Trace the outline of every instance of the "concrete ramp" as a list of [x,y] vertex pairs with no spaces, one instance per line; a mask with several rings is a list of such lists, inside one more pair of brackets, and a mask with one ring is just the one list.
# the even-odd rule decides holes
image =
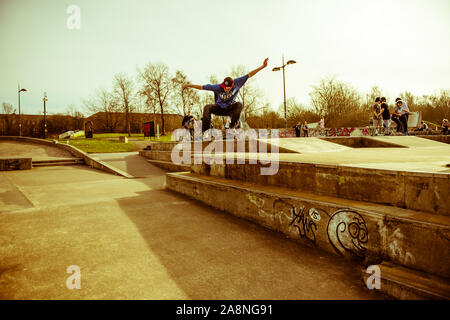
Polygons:
[[[278,140],[278,144],[281,154],[283,148],[297,153],[320,152],[336,152],[348,150],[352,148],[327,141],[317,138],[313,137],[306,138],[281,138]],[[264,139],[260,139],[260,141],[268,142],[270,140]],[[270,144],[275,144],[271,141]]]
[[373,137],[366,137],[371,139],[383,142],[391,143],[410,148],[435,147],[441,147],[447,145],[444,143],[419,137],[411,136],[387,136],[379,137],[375,136]]
[[12,183],[10,181],[5,174],[0,172],[0,213],[8,212],[13,211],[25,209],[34,207],[29,199],[23,194],[23,192]]
[[140,178],[152,176],[159,176],[163,174],[163,171],[150,165],[146,159],[142,157],[140,157],[138,152],[122,152],[120,153],[102,153],[90,154],[94,159],[102,161],[106,163],[127,175],[128,175],[128,178]]
[[[61,149],[55,146],[32,143],[25,141],[0,141],[0,157],[22,157],[31,158],[35,161],[52,160],[58,160],[62,158],[66,159],[70,159],[75,157],[69,152]],[[3,137],[7,139],[9,137]]]

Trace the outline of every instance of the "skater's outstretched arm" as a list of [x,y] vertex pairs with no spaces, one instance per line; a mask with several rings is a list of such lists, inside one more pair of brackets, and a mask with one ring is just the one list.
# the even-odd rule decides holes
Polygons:
[[199,85],[190,84],[186,84],[184,85],[183,85],[182,89],[185,90],[187,88],[192,88],[200,90],[203,90],[203,86]]
[[256,69],[250,72],[249,73],[248,75],[250,79],[252,77],[261,70],[268,66],[268,59],[270,58],[266,58],[263,63],[263,65]]

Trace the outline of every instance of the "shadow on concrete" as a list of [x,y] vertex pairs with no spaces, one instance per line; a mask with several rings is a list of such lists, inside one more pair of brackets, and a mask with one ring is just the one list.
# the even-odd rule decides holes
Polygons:
[[379,299],[383,298],[380,294],[366,290],[360,277],[360,267],[339,257],[310,248],[303,247],[295,242],[251,222],[224,213],[181,195],[164,189],[166,172],[145,162],[146,168],[136,169],[136,164],[139,160],[131,156],[124,158],[127,172],[140,176],[145,174],[150,176],[139,181],[149,187],[149,191],[140,192],[139,196],[126,198],[116,199],[122,209],[136,226],[151,252],[157,255],[167,272],[180,289],[191,299]]

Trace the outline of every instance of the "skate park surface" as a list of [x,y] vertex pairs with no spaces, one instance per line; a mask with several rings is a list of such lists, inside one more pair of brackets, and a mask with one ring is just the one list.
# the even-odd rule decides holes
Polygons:
[[31,143],[20,142],[10,141],[0,141],[0,157],[5,157],[12,156],[16,157],[33,158],[33,160],[48,160],[69,159],[74,158],[69,152],[56,148],[49,146],[38,145]]
[[[94,158],[103,161],[135,177],[131,179],[116,176],[82,165],[34,168],[30,170],[0,172],[0,298],[5,299],[384,299],[389,297],[366,289],[361,278],[361,267],[356,263],[315,248],[302,246],[281,234],[229,214],[179,193],[166,189],[166,172],[154,166],[136,152],[115,154],[90,154]],[[428,140],[400,139],[418,137],[382,137],[378,139],[396,145],[391,147],[355,148],[315,138],[280,139],[280,148],[290,148],[293,152],[279,154],[280,161],[303,163],[313,163],[382,169],[414,171],[431,174],[448,172],[450,160],[448,144]],[[66,268],[71,265],[79,265],[82,277],[81,290],[68,290]],[[59,152],[35,145],[33,152],[43,158],[56,156]],[[14,156],[10,145],[5,152],[0,142],[0,154]],[[237,157],[257,157],[256,153],[233,154]],[[15,150],[17,156],[29,155],[18,146]],[[161,156],[169,159],[170,150],[161,151]],[[441,218],[430,215],[429,220],[434,223]],[[213,199],[217,191],[212,188],[208,191]],[[140,151],[143,155],[156,151]]]
[[[267,228],[281,233],[305,246],[309,245],[350,258],[365,258],[363,265],[372,264],[379,265],[382,271],[382,291],[401,299],[411,299],[450,298],[448,245],[450,232],[449,208],[450,186],[449,173],[450,149],[447,138],[443,136],[437,141],[420,137],[403,136],[399,137],[337,137],[281,139],[275,142],[281,151],[277,153],[273,142],[264,140],[255,147],[254,141],[242,142],[240,151],[236,144],[228,141],[169,143],[151,145],[139,153],[151,163],[173,171],[191,171],[167,174],[166,181],[168,188],[209,205],[217,209],[257,223]],[[268,174],[262,173],[269,168],[276,168]],[[173,159],[187,161],[175,164]],[[326,147],[331,143],[336,144],[335,148]]]
[[[327,253],[303,248],[277,233],[269,231],[253,223],[226,214],[164,188],[166,172],[150,164],[136,153],[92,155],[138,178],[127,179],[81,165],[37,167],[30,170],[0,171],[0,299],[383,299],[383,295],[366,289],[361,284],[359,268],[350,261],[339,259]],[[79,265],[81,274],[81,290],[70,290],[65,286],[69,275],[66,271],[70,265]],[[56,154],[39,144],[34,151],[44,157]],[[10,149],[2,152],[14,157]]]
[[[272,155],[269,147],[265,154],[253,153],[247,148],[246,153],[238,153],[236,145],[231,153],[227,154],[227,147],[225,142],[221,152],[214,154],[219,158],[224,157],[230,157],[250,159],[271,159],[283,162],[295,162],[338,165],[342,165],[365,168],[426,172],[450,172],[450,168],[446,166],[450,163],[450,144],[419,137],[407,136],[389,136],[387,137],[364,137],[365,140],[383,143],[387,146],[365,147],[351,147],[339,144],[341,140],[358,141],[360,137],[341,137],[321,139],[316,137],[306,138],[282,138],[272,144],[278,145],[280,152]],[[141,151],[141,155],[155,153],[153,159],[158,160],[170,160],[172,148],[180,143],[170,142],[172,143],[161,143],[149,151]],[[270,145],[265,139],[260,139],[262,143]],[[192,153],[197,152],[193,144],[191,148]],[[334,143],[331,141],[340,141]]]

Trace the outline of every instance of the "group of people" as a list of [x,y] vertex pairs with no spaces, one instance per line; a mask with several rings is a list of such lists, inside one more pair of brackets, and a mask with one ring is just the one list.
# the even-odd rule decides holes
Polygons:
[[427,134],[431,134],[432,132],[431,128],[422,120],[420,124],[414,131],[417,132],[425,132]]
[[[203,139],[210,139],[211,135],[208,131],[212,128],[211,123],[211,114],[230,117],[226,124],[226,129],[239,128],[240,122],[240,115],[243,108],[242,102],[236,101],[239,90],[243,87],[247,80],[268,66],[268,58],[266,58],[261,66],[245,75],[235,79],[227,76],[221,84],[196,85],[188,83],[183,86],[183,90],[190,88],[201,90],[213,91],[214,95],[215,103],[206,105],[203,111],[203,115],[201,123],[201,131],[203,135]],[[385,127],[385,135],[391,135],[390,128],[391,120],[397,124],[397,132],[405,135],[409,135],[408,122],[410,111],[406,103],[400,98],[396,98],[394,109],[391,114],[385,97],[376,97],[373,109],[373,125],[378,128]],[[195,121],[190,112],[183,118],[182,126],[190,131],[193,137],[194,126],[201,122]],[[298,136],[308,136],[308,125],[306,121],[302,124],[298,124],[294,127]],[[447,119],[444,119],[442,127],[443,134],[448,134],[449,123]],[[323,128],[323,118],[319,124],[319,128]],[[424,123],[422,130],[427,130]]]
[[375,104],[373,107],[373,125],[378,128],[385,127],[385,135],[390,135],[390,120],[394,121],[397,125],[397,132],[405,135],[409,135],[408,122],[410,111],[406,103],[400,98],[396,98],[395,102],[395,106],[392,115],[390,112],[385,97],[377,97],[375,100]]
[[296,137],[307,137],[309,136],[309,132],[308,125],[307,121],[304,121],[304,123],[300,123],[300,122],[296,125],[294,127],[296,133]]

